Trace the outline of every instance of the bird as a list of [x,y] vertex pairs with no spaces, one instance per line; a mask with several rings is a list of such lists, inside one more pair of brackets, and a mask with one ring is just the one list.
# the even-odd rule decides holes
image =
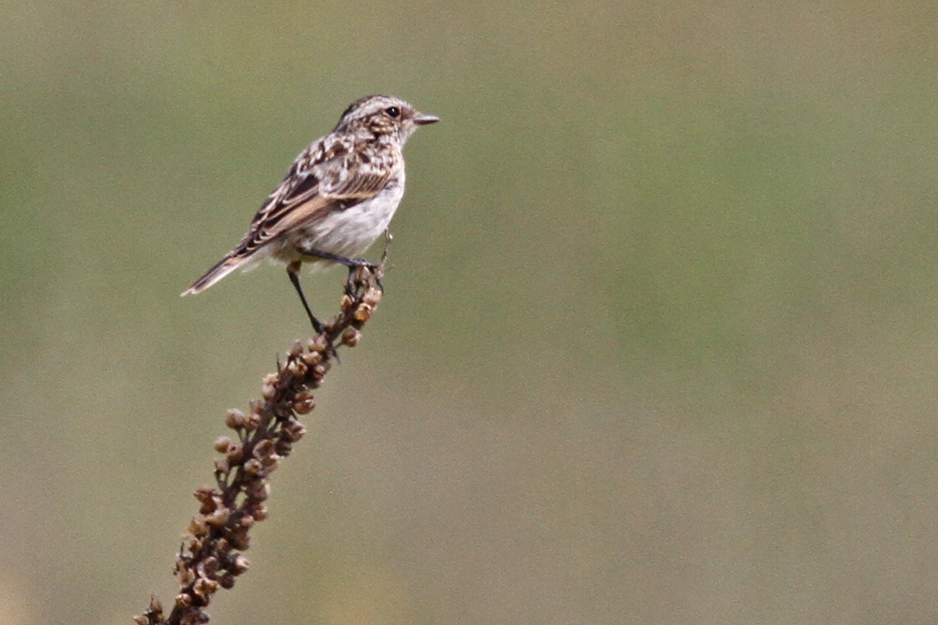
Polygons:
[[403,197],[405,182],[405,164],[402,152],[403,145],[419,127],[438,122],[437,116],[419,112],[407,102],[388,95],[370,95],[359,99],[348,106],[331,132],[315,140],[297,156],[282,181],[264,201],[239,244],[184,291],[182,296],[200,293],[237,269],[247,271],[265,259],[285,264],[288,276],[298,294],[315,332],[322,333],[325,329],[311,310],[299,281],[300,268],[306,263],[316,270],[343,264],[352,272],[356,267],[372,265],[360,257],[387,228]]

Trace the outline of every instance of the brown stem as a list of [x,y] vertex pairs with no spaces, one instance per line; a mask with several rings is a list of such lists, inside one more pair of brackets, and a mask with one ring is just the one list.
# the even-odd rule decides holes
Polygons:
[[147,610],[134,618],[139,625],[191,625],[208,623],[210,618],[205,610],[218,588],[232,588],[237,577],[247,571],[249,563],[242,553],[249,548],[251,527],[268,517],[266,501],[270,493],[269,477],[306,431],[296,417],[314,409],[313,391],[319,387],[337,356],[336,347],[357,345],[362,327],[372,315],[382,295],[380,287],[386,265],[387,247],[379,265],[357,267],[349,276],[339,313],[326,323],[324,331],[310,339],[305,347],[299,341],[287,352],[286,361],[275,372],[264,377],[260,400],[251,401],[249,414],[234,409],[227,412],[225,424],[237,437],[222,436],[215,441],[215,449],[221,456],[215,460],[215,486],[203,485],[196,489],[194,495],[200,503],[199,514],[189,523],[182,547],[176,557],[175,571],[179,589],[169,615],[165,617],[160,601],[152,597]]

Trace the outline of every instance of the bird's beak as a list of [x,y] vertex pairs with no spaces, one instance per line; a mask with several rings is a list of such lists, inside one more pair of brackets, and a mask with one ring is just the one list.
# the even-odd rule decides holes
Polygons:
[[428,114],[424,113],[418,113],[413,119],[413,123],[417,125],[425,125],[435,123],[441,120],[440,118],[433,115]]

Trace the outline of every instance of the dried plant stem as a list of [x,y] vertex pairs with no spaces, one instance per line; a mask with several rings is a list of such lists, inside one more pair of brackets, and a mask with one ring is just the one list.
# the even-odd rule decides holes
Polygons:
[[249,414],[231,409],[226,416],[226,424],[237,436],[221,436],[214,444],[220,456],[215,462],[215,486],[201,485],[194,493],[200,504],[199,514],[192,519],[186,531],[183,544],[177,556],[175,569],[179,590],[169,615],[165,616],[160,602],[153,597],[147,610],[134,618],[139,625],[190,625],[208,623],[210,619],[205,609],[218,588],[232,588],[237,576],[245,572],[249,565],[242,553],[249,547],[251,527],[268,517],[266,501],[270,493],[269,476],[292,451],[293,444],[303,436],[305,429],[295,416],[309,413],[314,407],[313,389],[317,389],[336,358],[336,348],[341,345],[352,347],[358,343],[362,326],[371,316],[381,297],[380,282],[385,270],[387,252],[385,248],[385,255],[377,266],[356,268],[349,276],[339,313],[325,324],[325,331],[309,340],[305,347],[298,341],[287,353],[285,362],[263,379],[262,400],[251,401]]

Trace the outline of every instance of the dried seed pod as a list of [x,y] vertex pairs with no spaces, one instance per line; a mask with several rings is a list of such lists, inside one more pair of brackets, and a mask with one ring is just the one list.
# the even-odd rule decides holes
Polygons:
[[196,568],[197,576],[211,579],[214,578],[220,567],[218,559],[214,557],[210,556],[199,563]]
[[327,351],[330,348],[328,339],[324,335],[320,334],[313,339],[310,344],[310,351],[314,351],[322,353]]
[[306,429],[304,425],[298,421],[294,420],[291,420],[284,423],[282,427],[281,434],[282,438],[291,442],[298,442],[306,432]]
[[195,573],[191,569],[187,568],[183,568],[178,570],[176,576],[178,586],[181,588],[185,587],[192,583],[195,579]]
[[247,419],[245,426],[245,430],[250,432],[256,430],[262,421],[262,416],[258,413],[252,413]]
[[223,556],[229,553],[231,549],[229,542],[225,538],[221,538],[216,541],[215,546],[215,552]]
[[269,518],[269,512],[265,503],[259,503],[253,507],[252,512],[252,516],[258,521],[263,521]]
[[[266,500],[270,496],[271,488],[269,482],[266,480],[257,480],[246,486],[246,490],[249,496],[258,502]],[[255,518],[258,518],[255,513]]]
[[366,303],[361,303],[356,309],[354,315],[354,319],[360,322],[365,322],[369,320],[374,310],[372,306]]
[[241,551],[248,550],[250,543],[250,539],[246,528],[238,528],[228,534],[228,538],[233,548]]
[[295,360],[291,360],[287,366],[289,372],[296,377],[303,377],[306,373],[308,368],[306,363],[300,359]]
[[204,503],[216,500],[217,494],[214,489],[210,486],[203,484],[196,488],[193,494],[197,500]]
[[272,440],[268,439],[264,439],[255,446],[252,453],[253,457],[259,460],[262,460],[274,452],[274,444]]
[[294,398],[293,410],[298,414],[308,414],[315,406],[314,397],[312,393],[306,390],[298,392]]
[[238,429],[243,428],[246,422],[246,417],[242,411],[235,409],[229,409],[226,414],[226,426],[232,429]]
[[193,536],[202,536],[207,532],[208,524],[204,516],[199,515],[191,519],[186,531]]
[[249,475],[259,475],[262,471],[262,465],[257,459],[253,458],[244,463],[243,468],[245,472]]
[[194,594],[204,601],[208,599],[218,588],[218,583],[210,579],[200,577],[194,582],[192,590]]
[[215,527],[222,527],[226,525],[230,517],[231,510],[224,507],[220,507],[211,514],[206,517],[205,520],[208,525]]
[[242,574],[248,570],[250,566],[249,561],[242,555],[238,555],[235,559],[233,569],[234,573],[238,575]]
[[342,338],[342,343],[351,347],[355,347],[359,343],[360,337],[360,331],[351,327],[347,327],[343,333]]
[[366,304],[373,308],[378,304],[382,297],[382,293],[380,290],[373,287],[369,287],[366,291],[362,297],[362,301]]
[[243,458],[243,447],[239,444],[231,444],[226,453],[225,458],[228,463],[232,465],[239,463]]

